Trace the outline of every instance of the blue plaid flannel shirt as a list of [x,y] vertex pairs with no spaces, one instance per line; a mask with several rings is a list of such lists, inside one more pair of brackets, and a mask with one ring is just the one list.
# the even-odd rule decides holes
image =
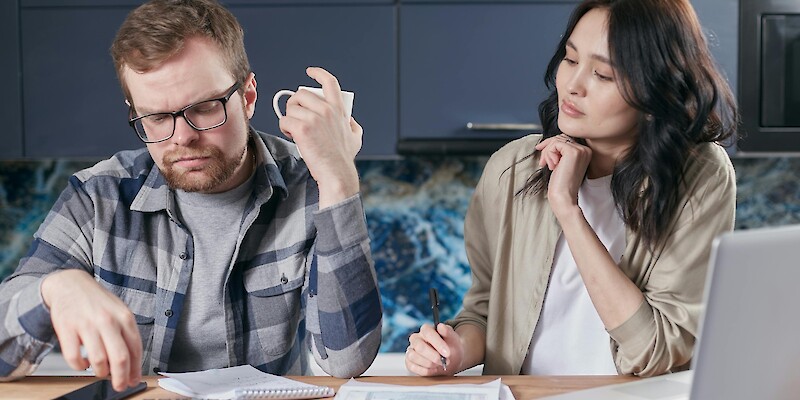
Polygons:
[[[283,375],[309,374],[308,348],[318,364],[331,375],[345,377],[360,375],[370,366],[379,349],[382,314],[379,293],[360,196],[356,196],[322,210],[318,210],[318,189],[294,145],[284,140],[251,130],[259,161],[253,191],[240,222],[240,232],[233,262],[224,285],[225,301],[226,344],[230,366],[250,364],[265,372]],[[193,259],[191,237],[175,215],[174,196],[146,149],[121,152],[73,176],[35,235],[32,247],[15,272],[0,284],[0,380],[16,379],[32,372],[57,342],[48,311],[41,298],[40,283],[47,274],[66,268],[80,268],[93,275],[102,286],[122,299],[134,314],[143,343],[143,373],[151,374],[154,369],[169,370],[168,362],[189,281]]]

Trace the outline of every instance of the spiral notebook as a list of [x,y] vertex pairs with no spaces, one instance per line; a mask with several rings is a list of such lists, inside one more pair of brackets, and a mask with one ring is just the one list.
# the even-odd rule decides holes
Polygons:
[[335,392],[331,387],[311,385],[283,377],[265,373],[249,365],[187,373],[159,373],[167,378],[158,379],[159,386],[169,391],[192,398],[221,399],[304,399],[334,396]]

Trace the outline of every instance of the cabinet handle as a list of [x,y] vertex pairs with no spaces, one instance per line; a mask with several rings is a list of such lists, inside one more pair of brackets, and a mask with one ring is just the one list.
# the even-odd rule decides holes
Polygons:
[[527,123],[503,123],[487,124],[483,124],[468,122],[466,125],[467,129],[475,131],[476,130],[510,131],[537,131],[541,132],[542,128],[541,124]]

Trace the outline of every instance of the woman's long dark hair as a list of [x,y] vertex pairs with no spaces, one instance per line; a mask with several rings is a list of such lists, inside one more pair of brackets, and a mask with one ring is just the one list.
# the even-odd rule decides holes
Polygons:
[[[555,83],[556,72],[566,53],[566,43],[579,20],[591,9],[602,8],[608,10],[608,36],[610,57],[623,98],[641,114],[636,142],[614,168],[611,184],[611,191],[624,223],[636,233],[646,246],[652,249],[665,238],[668,226],[677,210],[685,166],[697,144],[708,142],[726,142],[736,134],[738,114],[734,96],[712,57],[694,11],[687,0],[585,0],[574,10],[556,51],[548,65],[544,81],[552,94],[538,106],[545,139],[560,134],[557,122],[559,106]],[[518,194],[541,194],[547,190],[551,172],[548,168],[542,168],[532,175]]]

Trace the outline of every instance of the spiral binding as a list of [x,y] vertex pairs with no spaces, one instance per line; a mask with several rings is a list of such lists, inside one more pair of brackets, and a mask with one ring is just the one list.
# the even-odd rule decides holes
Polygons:
[[332,396],[336,393],[332,388],[325,386],[313,386],[315,387],[304,388],[282,389],[237,389],[234,393],[234,399],[239,400],[281,399],[307,399],[321,397],[328,397]]

